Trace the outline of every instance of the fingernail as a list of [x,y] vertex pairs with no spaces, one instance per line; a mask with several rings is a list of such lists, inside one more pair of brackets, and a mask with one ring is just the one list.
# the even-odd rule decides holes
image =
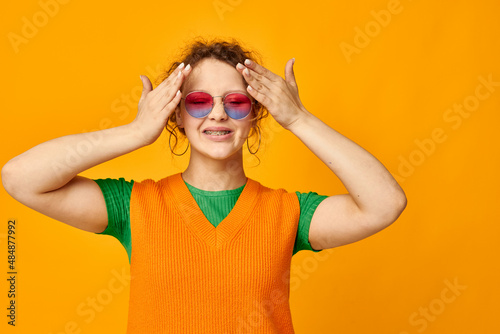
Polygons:
[[182,69],[184,67],[184,63],[182,63],[177,67],[180,69]]
[[189,71],[190,67],[191,68],[189,63],[184,70],[187,71]]
[[294,64],[295,60],[295,58],[291,58],[293,59],[293,63],[291,64]]
[[247,68],[243,71],[245,75],[249,76],[250,74],[249,70]]
[[245,66],[239,63],[237,65],[238,70],[239,69],[244,69],[245,67]]
[[246,58],[245,63],[247,66],[251,65],[251,62],[248,58],[247,60]]

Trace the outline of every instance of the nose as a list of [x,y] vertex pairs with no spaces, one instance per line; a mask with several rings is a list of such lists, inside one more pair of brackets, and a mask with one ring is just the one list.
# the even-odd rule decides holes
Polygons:
[[210,120],[211,119],[218,120],[226,120],[228,117],[224,109],[223,102],[223,97],[215,97],[214,99],[214,103],[213,108],[209,115]]

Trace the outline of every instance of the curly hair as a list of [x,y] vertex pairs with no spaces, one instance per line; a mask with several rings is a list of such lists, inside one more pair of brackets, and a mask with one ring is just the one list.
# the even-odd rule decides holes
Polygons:
[[[171,75],[172,73],[181,63],[188,64],[193,68],[202,60],[206,58],[210,58],[222,61],[227,63],[234,67],[239,63],[243,64],[247,58],[262,66],[262,58],[257,51],[251,51],[242,46],[243,44],[234,38],[227,40],[215,38],[209,41],[202,37],[198,36],[182,50],[178,61],[174,61],[167,70],[161,73],[155,80],[155,84],[158,85]],[[254,118],[252,117],[253,125],[250,131],[249,138],[258,133],[261,120],[269,115],[268,110],[256,100],[252,98],[254,102],[253,106]],[[165,129],[175,137],[175,143],[172,148],[174,152],[178,142],[178,137],[174,130],[177,124],[176,119],[176,113],[173,111],[168,120]],[[187,138],[183,128],[177,128],[183,138]],[[242,77],[243,85],[248,85],[242,75]],[[182,91],[185,82],[180,86]],[[257,138],[252,146],[259,141]]]

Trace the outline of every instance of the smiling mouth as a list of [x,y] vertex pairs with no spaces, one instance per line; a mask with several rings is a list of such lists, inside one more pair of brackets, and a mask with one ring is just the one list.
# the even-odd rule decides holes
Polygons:
[[205,130],[204,133],[211,135],[225,135],[231,133],[231,131],[219,131]]

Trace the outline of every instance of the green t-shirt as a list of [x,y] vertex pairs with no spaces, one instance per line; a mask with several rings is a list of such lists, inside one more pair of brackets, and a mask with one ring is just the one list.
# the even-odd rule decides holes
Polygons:
[[[110,235],[118,239],[120,243],[124,246],[128,254],[129,261],[130,263],[131,257],[130,198],[134,180],[127,181],[123,178],[115,179],[108,178],[104,179],[93,179],[100,187],[106,203],[108,218],[108,226],[104,231],[96,234],[103,234]],[[184,181],[195,200],[208,221],[216,227],[229,213],[232,209],[240,195],[245,185],[235,189],[218,191],[208,191],[196,188]],[[302,250],[310,250],[317,252],[322,250],[314,250],[309,243],[309,228],[312,217],[317,207],[327,196],[323,195],[319,195],[315,192],[301,193],[296,191],[300,205],[300,215],[297,233],[293,251],[293,255]]]

